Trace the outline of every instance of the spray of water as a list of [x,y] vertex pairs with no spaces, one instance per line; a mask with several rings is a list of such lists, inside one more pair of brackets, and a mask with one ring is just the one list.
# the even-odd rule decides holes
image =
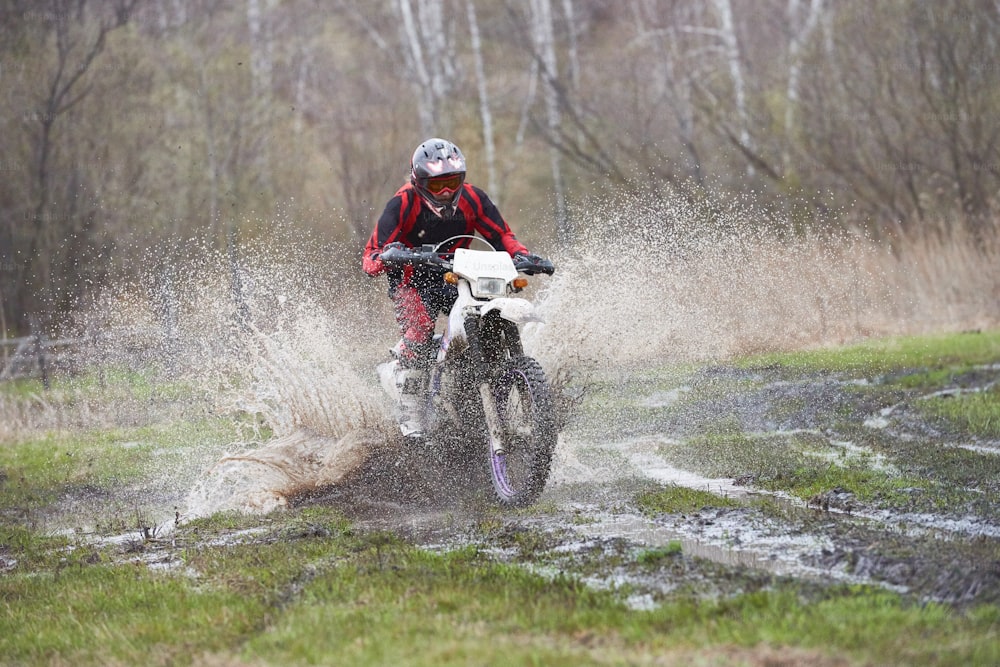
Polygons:
[[363,368],[355,367],[350,344],[340,339],[343,334],[334,319],[306,312],[293,319],[291,330],[267,334],[247,323],[247,344],[245,368],[250,374],[240,379],[249,382],[244,390],[230,392],[240,410],[261,417],[275,436],[263,446],[227,456],[215,463],[188,496],[188,516],[198,516],[228,509],[265,512],[287,503],[288,498],[308,490],[339,482],[358,468],[375,448],[391,442],[392,426],[385,403]]
[[392,319],[384,305],[375,305],[370,292],[325,269],[343,252],[302,239],[245,244],[238,262],[193,241],[167,266],[145,272],[139,281],[107,293],[101,303],[83,318],[83,330],[100,330],[95,356],[103,367],[155,369],[160,378],[185,384],[190,392],[203,397],[214,414],[232,414],[242,423],[250,423],[257,432],[233,442],[227,455],[189,462],[203,471],[187,495],[184,517],[192,518],[226,510],[266,513],[304,491],[339,482],[356,470],[375,448],[393,443],[390,409],[377,386],[372,366],[391,343]]
[[[892,243],[874,240],[855,227],[796,233],[784,224],[760,224],[766,218],[754,209],[752,199],[733,200],[724,208],[712,208],[677,199],[649,201],[623,198],[611,205],[592,205],[584,217],[589,222],[575,254],[560,259],[558,273],[537,298],[547,323],[528,328],[526,345],[552,374],[565,373],[584,386],[588,375],[610,380],[643,368],[694,362],[721,362],[739,355],[811,348],[855,342],[869,337],[994,328],[1000,324],[1000,277],[992,268],[1000,259],[996,230],[977,239],[958,226],[894,238]],[[581,462],[594,452],[586,435],[569,432],[559,442],[551,481],[611,480],[624,472],[604,457],[592,466]]]
[[610,205],[591,205],[585,215],[584,235],[573,256],[561,258],[557,275],[538,299],[548,323],[528,330],[529,347],[551,367],[588,365],[610,370],[667,362],[719,360],[738,355],[849,343],[873,336],[900,335],[994,327],[1000,322],[1000,276],[990,269],[1000,257],[996,241],[977,240],[956,228],[941,233],[898,238],[894,244],[874,241],[855,227],[796,233],[782,223],[764,223],[751,198],[731,201],[726,208],[713,208],[677,199],[651,201],[623,198]]
[[[989,269],[998,265],[999,248],[959,235],[906,239],[891,248],[852,230],[822,233],[793,233],[785,226],[762,223],[750,200],[736,201],[720,210],[677,199],[618,198],[613,205],[592,204],[576,216],[581,237],[571,253],[553,255],[558,271],[552,279],[536,279],[533,297],[547,321],[525,329],[525,346],[557,378],[587,372],[619,372],[645,365],[719,359],[739,354],[837,344],[870,336],[995,326],[1000,322],[1000,276]],[[298,237],[243,246],[236,271],[231,257],[192,242],[164,262],[154,261],[140,282],[111,292],[82,319],[82,329],[94,333],[99,364],[161,369],[170,378],[181,378],[210,398],[214,410],[253,415],[261,425],[260,436],[235,444],[227,455],[191,463],[203,471],[187,494],[186,516],[201,516],[222,510],[269,511],[302,492],[347,479],[376,449],[396,442],[390,408],[377,386],[373,369],[396,335],[382,280],[364,282],[325,271],[338,256],[356,259],[355,251],[336,251]]]

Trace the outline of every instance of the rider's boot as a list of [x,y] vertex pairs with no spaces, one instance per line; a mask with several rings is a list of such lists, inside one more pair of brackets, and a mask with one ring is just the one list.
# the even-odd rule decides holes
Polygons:
[[423,369],[407,368],[401,364],[396,367],[395,380],[399,395],[400,419],[399,423],[402,434],[408,438],[420,438],[424,436],[424,401],[427,371]]

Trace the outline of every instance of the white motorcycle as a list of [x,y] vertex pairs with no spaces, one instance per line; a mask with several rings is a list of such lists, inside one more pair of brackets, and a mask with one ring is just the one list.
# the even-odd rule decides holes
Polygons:
[[[469,460],[490,478],[493,495],[500,506],[515,507],[533,504],[544,489],[557,439],[556,407],[552,391],[540,363],[523,353],[519,327],[529,321],[541,321],[531,302],[513,295],[528,285],[526,275],[554,273],[553,263],[540,258],[518,256],[517,265],[508,252],[459,248],[454,253],[438,252],[441,247],[463,236],[411,249],[392,243],[379,255],[386,266],[422,265],[440,267],[444,281],[457,287],[458,297],[447,318],[445,330],[434,337],[436,353],[416,392],[426,437],[422,441],[425,446],[460,449],[449,460]],[[399,405],[403,389],[398,381],[401,361],[398,357],[377,366],[382,387]]]

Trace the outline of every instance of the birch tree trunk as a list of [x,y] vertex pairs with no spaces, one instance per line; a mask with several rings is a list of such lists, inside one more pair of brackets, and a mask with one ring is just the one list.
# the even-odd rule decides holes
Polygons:
[[[275,0],[251,0],[247,0],[247,22],[250,39],[251,90],[252,96],[251,105],[244,111],[251,114],[256,118],[263,117],[271,107],[272,98],[273,54],[273,38],[270,21],[268,16],[275,5]],[[255,159],[255,168],[264,184],[270,183],[271,162],[269,146],[265,143]],[[261,7],[263,1],[265,6]]]
[[422,132],[425,136],[447,134],[450,124],[447,117],[443,114],[444,102],[450,94],[457,79],[455,43],[454,35],[449,33],[445,20],[443,0],[416,0],[416,13],[413,6],[414,0],[398,0],[396,6],[401,22],[400,29],[409,78],[413,83],[415,99]]
[[804,21],[799,26],[800,0],[788,0],[788,18],[791,34],[788,50],[788,73],[784,125],[785,147],[783,154],[783,172],[787,174],[790,161],[790,150],[796,134],[795,127],[796,121],[795,116],[799,100],[799,77],[801,66],[801,54],[802,48],[818,25],[822,14],[823,0],[810,0],[808,13]]
[[422,134],[429,135],[433,133],[436,113],[430,74],[426,65],[426,60],[423,46],[413,14],[410,0],[398,0],[398,10],[402,19],[401,27],[403,42],[406,47],[404,53],[406,57],[407,67],[414,83],[414,93]]
[[537,94],[539,71],[538,59],[532,58],[528,69],[525,86],[525,93],[520,108],[518,125],[512,149],[505,152],[506,159],[499,160],[500,165],[499,186],[504,188],[510,176],[514,171],[520,159],[528,127],[530,123],[531,109],[534,105]]
[[250,40],[251,58],[252,88],[254,96],[256,99],[270,89],[271,62],[269,40],[262,23],[260,0],[247,0],[247,22]]
[[206,143],[206,166],[209,191],[208,206],[208,223],[213,231],[213,237],[219,236],[218,227],[220,223],[219,206],[219,192],[220,168],[218,163],[214,114],[208,91],[208,82],[203,69],[199,73],[199,80],[203,107],[205,139]]
[[278,5],[278,0],[247,0],[247,23],[250,37],[251,59],[251,70],[253,77],[253,91],[255,95],[271,95],[274,72],[274,48],[275,42],[273,14]]
[[293,126],[293,130],[296,135],[300,135],[303,130],[303,119],[306,112],[306,84],[310,75],[310,68],[311,56],[306,50],[301,55],[301,60],[298,65],[294,91],[295,107],[296,112],[294,116]]
[[[579,92],[581,83],[578,44],[577,28],[573,0],[562,0],[562,9],[568,28],[568,46],[567,51],[568,69],[567,76],[570,86],[570,90],[574,95]],[[577,137],[577,143],[583,143],[584,139],[582,131],[578,128]]]
[[[556,138],[561,133],[561,117],[557,86],[558,73],[552,12],[550,0],[531,0],[533,31],[536,52],[540,60],[545,89],[546,126],[551,137]],[[560,152],[553,141],[549,149],[555,200],[555,216],[557,239],[562,247],[572,246],[573,236],[567,214]]]
[[[749,131],[749,121],[746,104],[745,85],[741,60],[741,56],[733,16],[731,0],[713,0],[713,4],[720,23],[720,28],[719,32],[723,47],[724,55],[729,71],[733,87],[734,99],[739,126],[738,131],[738,137],[744,151],[755,153],[753,141]],[[755,169],[753,163],[748,160],[746,170],[747,176],[751,177],[755,175]]]
[[470,45],[472,49],[476,76],[483,136],[485,158],[487,165],[487,181],[488,189],[492,197],[499,198],[496,170],[495,145],[493,134],[493,125],[483,61],[480,34],[473,0],[467,0],[466,3],[470,34]]

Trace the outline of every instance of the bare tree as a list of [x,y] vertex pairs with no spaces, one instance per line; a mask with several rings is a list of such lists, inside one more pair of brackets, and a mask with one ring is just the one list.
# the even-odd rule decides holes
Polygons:
[[418,0],[414,11],[414,0],[397,0],[396,8],[400,18],[401,41],[404,46],[405,63],[414,92],[413,100],[416,104],[424,135],[450,133],[450,128],[441,124],[447,122],[448,116],[440,112],[454,87],[459,74],[456,63],[454,24],[445,21],[444,0]]
[[[658,0],[643,0],[632,5],[635,36],[626,48],[635,64],[628,78],[635,90],[629,97],[637,100],[633,114],[639,124],[636,141],[624,149],[629,153],[642,156],[646,173],[655,179],[677,185],[688,176],[702,191],[705,186],[705,169],[699,143],[703,138],[698,136],[698,112],[693,99],[697,87],[695,81],[704,74],[697,63],[709,60],[709,55],[687,43],[690,38],[680,27],[697,23],[697,18],[687,15],[691,8],[673,6],[670,11],[664,11]],[[682,174],[674,163],[686,163]],[[674,123],[665,127],[666,118],[672,118]]]
[[[85,78],[104,49],[108,34],[127,23],[137,0],[116,0],[103,6],[88,6],[86,0],[49,0],[38,9],[51,25],[51,38],[55,49],[53,69],[44,83],[45,90],[29,118],[36,126],[34,165],[34,208],[30,220],[27,247],[18,277],[20,318],[26,318],[38,310],[46,294],[53,286],[53,253],[61,233],[54,228],[73,221],[69,209],[57,213],[53,204],[53,167],[51,163],[56,142],[54,132],[59,120],[84,99],[90,90]],[[94,220],[85,218],[83,227],[75,238],[87,238]],[[66,202],[72,206],[76,203],[76,193],[71,186]],[[88,20],[92,14],[97,15],[93,21]]]
[[687,0],[635,0],[613,3],[596,0],[387,0],[379,2],[292,0],[0,0],[0,121],[0,291],[0,326],[25,327],[30,314],[70,305],[49,298],[100,284],[106,271],[144,271],[139,253],[164,238],[212,234],[219,248],[234,247],[238,233],[267,234],[279,209],[291,223],[355,245],[368,234],[378,209],[405,178],[409,152],[416,141],[439,132],[471,145],[481,136],[489,190],[529,210],[553,207],[556,226],[531,232],[573,243],[567,201],[669,190],[700,201],[750,189],[762,207],[800,216],[801,201],[894,225],[965,224],[979,230],[995,209],[1000,188],[1000,118],[995,111],[1000,41],[1000,11],[995,0],[953,0],[947,3],[779,0],[691,2]]
[[809,121],[802,134],[805,149],[836,186],[851,191],[868,211],[895,224],[914,224],[941,216],[947,210],[957,210],[970,228],[977,229],[994,204],[1000,170],[989,168],[1000,161],[1000,123],[994,113],[988,66],[999,58],[996,30],[1000,29],[1000,12],[992,3],[972,2],[939,5],[879,4],[875,10],[859,3],[837,5],[833,57],[817,43],[809,54],[812,77],[802,82],[803,118]]
[[[531,0],[531,15],[534,28],[533,39],[545,86],[545,120],[547,130],[550,136],[559,136],[562,132],[562,122],[557,79],[558,72],[552,10],[550,0]],[[560,243],[567,246],[571,244],[573,235],[567,213],[560,152],[557,146],[552,144],[549,151],[555,201],[555,214],[557,237]]]
[[[713,6],[717,14],[720,25],[718,32],[723,48],[725,61],[728,68],[732,84],[735,109],[738,125],[737,131],[738,139],[738,147],[746,153],[754,153],[755,149],[749,129],[750,124],[746,99],[746,87],[743,72],[742,59],[736,32],[732,9],[731,0],[713,0]],[[748,177],[753,177],[755,168],[753,161],[748,161],[746,167]]]
[[499,196],[496,169],[496,153],[493,132],[493,122],[483,58],[479,27],[473,0],[466,0],[466,4],[469,27],[470,44],[475,69],[485,156],[487,165],[487,182],[489,191],[495,197]]

